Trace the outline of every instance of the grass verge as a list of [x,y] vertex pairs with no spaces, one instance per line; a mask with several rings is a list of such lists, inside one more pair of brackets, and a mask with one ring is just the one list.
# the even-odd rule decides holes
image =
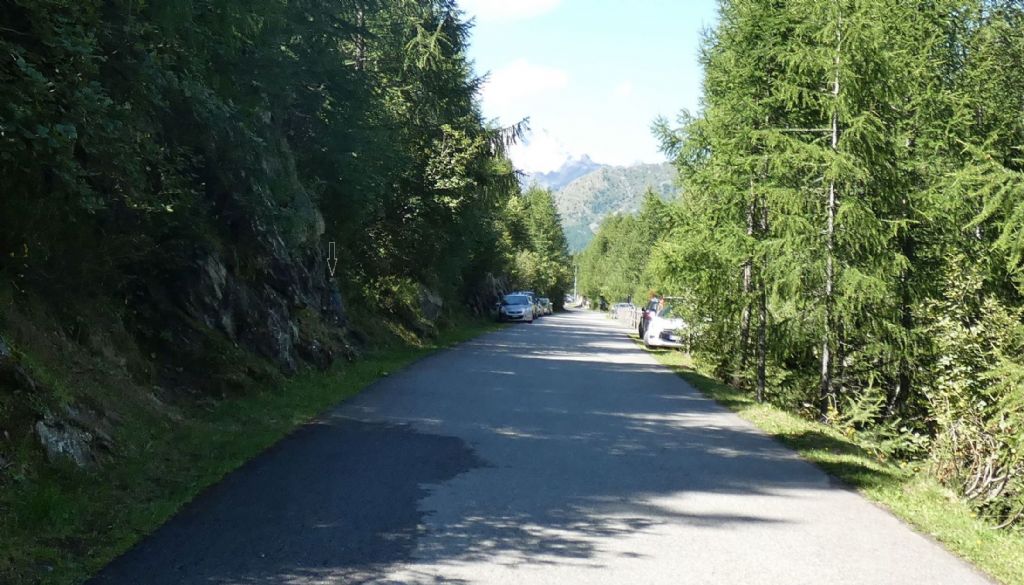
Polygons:
[[482,334],[497,325],[481,321],[460,321],[441,331],[436,339],[413,344],[393,344],[376,350],[351,363],[345,363],[325,372],[307,371],[285,382],[281,387],[195,407],[158,420],[142,418],[123,421],[115,441],[126,446],[123,456],[90,473],[68,467],[49,470],[38,476],[8,483],[0,492],[0,583],[15,585],[41,584],[61,585],[80,583],[162,524],[199,493],[306,422],[379,379],[435,351]]
[[827,426],[801,417],[769,404],[758,404],[750,395],[695,371],[687,355],[676,351],[652,351],[654,357],[704,394],[738,414],[835,477],[847,483],[869,499],[881,505],[922,533],[929,535],[957,554],[997,580],[1008,585],[1024,585],[1024,532],[996,530],[975,515],[969,507],[928,475],[921,465],[880,461],[857,443],[856,437],[848,437]]

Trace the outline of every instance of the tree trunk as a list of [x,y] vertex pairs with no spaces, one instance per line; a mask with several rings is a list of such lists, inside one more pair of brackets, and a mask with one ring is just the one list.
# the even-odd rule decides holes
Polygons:
[[758,317],[757,340],[757,362],[756,385],[756,398],[758,403],[762,403],[764,399],[766,380],[766,360],[767,310],[766,287],[763,276],[759,276],[758,281],[759,294],[758,295]]
[[[740,354],[739,379],[741,380],[745,377],[749,360],[750,346],[749,342],[752,306],[751,298],[752,286],[753,258],[748,256],[742,267],[743,307],[740,326]],[[754,236],[754,222],[756,203],[754,196],[754,183],[752,179],[750,183],[751,196],[747,209],[747,237]]]
[[[756,397],[759,403],[764,401],[766,386],[767,334],[768,319],[767,304],[767,284],[765,278],[765,272],[769,260],[766,254],[760,257],[760,268],[757,279],[758,291],[758,331],[757,352]],[[767,204],[763,201],[759,208],[760,215],[758,229],[758,236],[759,240],[767,237],[769,232],[769,221]]]
[[[912,390],[913,378],[908,353],[910,349],[909,342],[900,351],[899,368],[896,387],[888,402],[886,410],[886,416],[891,417],[895,415],[908,398]],[[900,275],[900,324],[905,340],[910,339],[914,325],[909,268]],[[905,232],[901,238],[900,244],[902,253],[907,260],[909,266],[913,266],[916,259],[914,238]],[[904,208],[909,209],[907,202],[904,198]]]
[[[825,315],[824,331],[822,343],[820,383],[820,412],[823,419],[827,417],[830,407],[836,407],[833,376],[833,349],[835,334],[834,298],[835,278],[835,222],[838,205],[838,197],[835,178],[829,180],[827,204],[826,245],[824,301]],[[839,72],[841,43],[842,39],[840,30],[837,26],[837,38],[836,53],[834,58],[835,72],[832,91],[833,97],[833,109],[831,119],[831,149],[833,153],[838,153],[839,127],[839,119],[838,104],[840,92],[840,81]]]
[[365,14],[363,5],[361,3],[357,6],[356,13],[356,24],[358,32],[356,38],[355,70],[362,71],[365,69],[366,55],[366,40],[364,35],[365,21]]

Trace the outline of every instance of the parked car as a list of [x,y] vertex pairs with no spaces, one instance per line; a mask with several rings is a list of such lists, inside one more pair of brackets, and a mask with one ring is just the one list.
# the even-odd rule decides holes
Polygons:
[[662,305],[658,310],[654,311],[648,320],[643,338],[644,345],[648,348],[683,348],[685,344],[684,333],[687,324],[682,319],[673,316],[671,305]]
[[520,321],[532,323],[535,318],[535,308],[529,296],[522,294],[507,294],[502,298],[498,308],[498,321]]
[[533,312],[534,318],[541,316],[541,311],[539,306],[537,294],[532,291],[519,291],[513,294],[518,294],[525,295],[529,297]]
[[538,304],[540,308],[542,315],[549,315],[553,313],[553,306],[550,300],[546,297],[542,297],[538,299]]
[[645,335],[649,321],[658,311],[660,307],[664,305],[663,299],[654,296],[647,304],[642,311],[638,325],[638,334],[641,340],[645,340]]

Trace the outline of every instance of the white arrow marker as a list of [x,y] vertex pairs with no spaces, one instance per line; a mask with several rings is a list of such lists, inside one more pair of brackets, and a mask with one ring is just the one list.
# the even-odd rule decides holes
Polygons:
[[336,245],[334,241],[330,241],[329,244],[329,248],[327,260],[328,268],[331,276],[333,277],[337,266],[338,259],[336,249]]

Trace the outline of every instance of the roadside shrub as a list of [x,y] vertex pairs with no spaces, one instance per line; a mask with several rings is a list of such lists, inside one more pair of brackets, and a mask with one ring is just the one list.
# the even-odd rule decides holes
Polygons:
[[886,417],[886,407],[887,397],[883,388],[871,386],[856,394],[848,396],[844,408],[835,410],[831,418],[838,429],[848,437],[857,437],[858,443],[881,459],[918,460],[926,457],[931,443],[930,437],[915,424],[897,417]]
[[[931,329],[938,357],[932,384],[928,389],[936,435],[932,458],[935,472],[939,479],[969,500],[978,511],[1003,526],[1018,524],[1024,519],[1024,360],[1024,310],[1008,307],[993,297],[980,295],[981,279],[970,270],[960,281],[951,285],[947,301],[933,305],[934,322]],[[968,298],[981,299],[980,303],[963,302]]]

